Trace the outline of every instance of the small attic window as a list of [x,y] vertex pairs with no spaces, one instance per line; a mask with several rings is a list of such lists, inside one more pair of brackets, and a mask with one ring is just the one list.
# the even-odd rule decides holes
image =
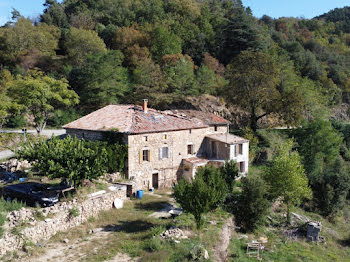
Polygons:
[[167,140],[167,134],[164,134],[163,139],[166,140]]
[[192,134],[192,129],[189,129],[189,134]]
[[143,141],[147,142],[148,140],[148,136],[143,136]]
[[217,132],[218,130],[218,128],[216,124],[214,127],[214,131]]

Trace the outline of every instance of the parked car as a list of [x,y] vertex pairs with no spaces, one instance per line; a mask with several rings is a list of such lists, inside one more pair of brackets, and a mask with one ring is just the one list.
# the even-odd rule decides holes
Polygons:
[[55,186],[50,186],[33,182],[29,182],[27,183],[23,183],[11,185],[4,187],[3,191],[3,195],[6,200],[10,201],[14,199],[24,202],[28,205],[33,207],[37,206],[46,207],[55,205],[59,200],[62,190],[63,190],[69,187],[65,185]]

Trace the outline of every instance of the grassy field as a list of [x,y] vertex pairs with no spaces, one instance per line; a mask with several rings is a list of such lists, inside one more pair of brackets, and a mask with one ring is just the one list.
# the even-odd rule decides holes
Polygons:
[[[280,227],[273,227],[268,225],[260,228],[255,234],[248,234],[249,239],[239,239],[243,234],[238,233],[232,238],[229,249],[230,261],[240,261],[244,262],[249,261],[257,261],[253,258],[247,258],[246,252],[247,242],[258,239],[259,237],[264,236],[268,238],[267,250],[263,254],[264,261],[297,262],[302,261],[327,262],[331,261],[348,262],[350,261],[350,245],[349,241],[350,231],[349,217],[345,214],[338,216],[336,220],[332,223],[317,214],[306,212],[301,209],[297,209],[294,211],[298,214],[306,216],[310,218],[314,221],[321,221],[322,225],[322,230],[320,235],[326,237],[326,243],[317,244],[309,242],[304,238],[295,241],[288,239],[282,234],[282,230],[285,229],[282,222]],[[282,213],[274,213],[275,218],[279,217],[280,221],[283,221]]]
[[[58,246],[64,239],[68,239],[70,243],[76,243],[79,247],[79,253],[77,256],[77,261],[105,261],[113,258],[118,254],[127,254],[132,258],[140,259],[140,261],[191,261],[190,251],[197,245],[200,244],[208,250],[211,259],[208,261],[212,261],[213,253],[215,246],[220,240],[220,231],[224,221],[231,215],[221,210],[218,210],[205,216],[206,224],[204,229],[200,233],[195,229],[194,218],[187,214],[183,214],[175,219],[170,218],[166,219],[155,218],[148,215],[160,210],[165,204],[169,202],[169,194],[157,195],[146,194],[142,200],[133,199],[125,202],[124,208],[119,210],[113,209],[101,213],[95,218],[91,217],[88,222],[69,231],[56,234],[45,246]],[[163,240],[159,235],[171,226],[177,226],[184,230],[189,237],[181,240],[177,243],[171,240]],[[47,248],[43,248],[33,247],[26,261],[31,261],[44,256],[47,252]],[[93,238],[89,231],[97,228],[102,228],[108,232],[108,237]],[[65,256],[64,252],[72,252],[72,249],[62,251],[63,258]],[[78,258],[79,254],[84,254],[84,255]]]

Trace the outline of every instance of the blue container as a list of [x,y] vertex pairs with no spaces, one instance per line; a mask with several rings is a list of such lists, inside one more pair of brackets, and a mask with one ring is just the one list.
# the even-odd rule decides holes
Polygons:
[[144,191],[143,193],[143,190],[137,190],[137,197],[138,199],[142,199],[143,195]]

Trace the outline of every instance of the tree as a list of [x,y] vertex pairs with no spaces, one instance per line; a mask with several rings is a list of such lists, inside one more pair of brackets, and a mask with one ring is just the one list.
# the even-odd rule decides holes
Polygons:
[[277,66],[269,55],[259,52],[244,51],[228,66],[226,74],[229,82],[225,90],[225,95],[229,102],[238,105],[244,109],[248,110],[250,114],[250,126],[253,131],[257,131],[257,121],[268,114],[278,111],[278,102],[280,98],[280,94],[276,87],[278,79],[278,75],[279,71]]
[[242,191],[239,197],[237,202],[234,206],[235,221],[237,225],[242,227],[246,231],[253,231],[263,222],[266,215],[271,204],[267,198],[268,194],[267,186],[265,182],[261,177],[257,176],[252,176],[248,175],[248,176],[242,179]]
[[45,127],[50,114],[59,106],[69,106],[77,104],[79,100],[77,94],[73,91],[68,89],[69,85],[66,79],[62,79],[58,80],[45,75],[41,72],[37,71],[32,71],[26,76],[18,76],[15,80],[10,83],[8,93],[12,100],[24,110],[31,114],[34,119],[34,124],[37,131],[40,134]]
[[68,54],[68,58],[74,66],[80,67],[84,64],[86,57],[90,54],[94,54],[102,52],[107,52],[106,46],[102,39],[98,36],[96,32],[89,30],[79,29],[72,27],[66,37],[65,44],[65,48]]
[[339,156],[340,150],[340,146],[342,142],[342,138],[340,134],[333,128],[331,123],[326,120],[317,119],[310,122],[295,131],[294,135],[298,144],[297,148],[302,158],[302,160],[308,174],[311,174],[314,169],[318,165],[316,160],[322,159],[326,164],[330,164]]
[[[225,195],[217,191],[225,191],[225,184],[220,176],[219,172],[215,171],[215,168],[211,167],[204,167],[197,173],[193,181],[190,182],[184,179],[180,180],[174,187],[174,196],[176,200],[181,206],[185,212],[191,213],[195,217],[196,225],[199,230],[203,224],[202,215],[208,212],[213,208],[217,207],[217,204],[223,201],[225,197]],[[204,175],[209,175],[209,177],[204,177]],[[223,188],[220,188],[220,185],[223,185]]]
[[1,100],[0,107],[0,129],[1,129],[5,121],[7,116],[8,116],[10,107],[12,104],[9,97],[7,95],[7,87],[9,83],[13,80],[11,73],[7,70],[3,70],[1,71],[0,72],[0,102]]
[[220,168],[220,172],[222,177],[225,181],[228,188],[228,193],[232,193],[234,188],[235,182],[239,175],[239,171],[237,167],[237,163],[235,161],[231,160],[229,161],[225,161],[225,164]]
[[41,16],[41,22],[43,22],[49,25],[54,25],[60,28],[67,28],[69,25],[67,16],[62,5],[56,2],[58,1],[55,0],[46,0],[44,4],[45,8],[44,12]]
[[87,113],[109,104],[116,104],[124,97],[129,90],[128,71],[122,65],[124,57],[120,51],[116,50],[113,50],[106,53],[100,53],[87,56],[85,67],[71,71],[70,80],[74,89],[79,94],[81,102],[81,106]]
[[176,61],[174,66],[169,65],[164,68],[167,78],[168,89],[167,91],[171,93],[180,94],[189,94],[193,92],[193,86],[195,78],[194,71],[194,66],[193,62],[185,58],[181,58]]
[[9,27],[0,29],[0,37],[3,38],[0,45],[1,48],[0,53],[0,63],[4,61],[9,62],[14,62],[21,57],[34,50],[38,50],[39,56],[37,57],[46,56],[52,57],[56,55],[56,49],[58,49],[58,41],[60,37],[60,33],[59,29],[54,26],[50,26],[44,23],[41,23],[35,26],[31,22],[30,20],[22,17],[16,21],[14,25]]
[[234,57],[243,51],[249,50],[253,50],[255,51],[261,49],[261,44],[259,32],[253,17],[252,15],[247,13],[245,9],[241,6],[234,6],[229,9],[227,13],[227,17],[224,22],[216,30],[217,34],[216,41],[219,47],[218,50],[219,59],[222,63],[226,65],[231,62]]
[[65,179],[72,182],[75,187],[80,186],[85,179],[93,180],[98,178],[103,175],[106,171],[123,171],[125,160],[127,156],[127,146],[116,144],[109,145],[104,142],[95,142],[82,140],[68,136],[67,138],[61,139],[54,137],[49,141],[41,140],[33,145],[29,143],[23,146],[18,152],[18,157],[33,162],[35,167],[38,171],[39,175],[44,175],[50,178],[58,178]]
[[290,223],[290,207],[300,204],[303,199],[310,199],[312,196],[312,192],[308,184],[308,180],[305,173],[304,167],[302,166],[298,152],[292,150],[293,144],[293,140],[290,140],[280,145],[277,153],[272,160],[270,165],[266,167],[263,177],[269,187],[270,195],[271,199],[276,199],[280,197],[282,201],[287,207],[287,223]]
[[334,162],[330,164],[326,164],[320,159],[314,171],[309,175],[311,187],[313,191],[313,201],[316,205],[316,209],[324,216],[333,216],[337,214],[345,205],[347,197],[350,191],[350,181],[349,166],[339,156]]
[[152,40],[151,51],[152,55],[155,60],[160,61],[161,58],[166,55],[173,54],[179,54],[182,52],[182,48],[181,39],[180,39],[174,34],[168,31],[165,27],[161,26],[159,26],[153,31],[152,36]]

